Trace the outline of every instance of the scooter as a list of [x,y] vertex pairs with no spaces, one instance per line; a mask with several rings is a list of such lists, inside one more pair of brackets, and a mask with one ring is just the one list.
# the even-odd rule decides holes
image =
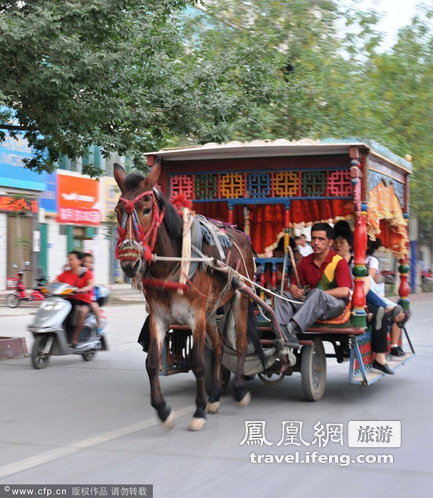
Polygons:
[[[46,281],[46,277],[42,276],[36,279],[37,285],[32,291],[30,295],[27,296],[26,287],[23,281],[24,272],[28,270],[29,262],[26,262],[24,269],[17,272],[16,285],[16,290],[12,293],[8,295],[6,299],[8,306],[12,308],[16,308],[23,301],[44,301],[47,290],[46,286],[44,285]],[[18,270],[18,266],[14,263],[13,267]]]
[[[35,336],[31,354],[31,360],[35,369],[44,369],[48,364],[51,356],[59,356],[73,354],[82,356],[83,360],[88,361],[92,360],[98,351],[108,351],[108,345],[106,334],[108,324],[105,314],[101,311],[101,329],[98,333],[96,318],[91,311],[85,321],[76,347],[72,348],[70,344],[70,339],[75,328],[75,313],[71,313],[72,305],[65,297],[73,297],[75,288],[65,283],[55,283],[49,286],[49,296],[41,305],[28,329]],[[101,308],[107,301],[111,291],[103,287],[99,287],[99,294],[98,303]]]

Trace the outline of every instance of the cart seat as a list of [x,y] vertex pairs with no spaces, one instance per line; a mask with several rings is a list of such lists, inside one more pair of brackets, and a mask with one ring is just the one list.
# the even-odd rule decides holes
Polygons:
[[352,309],[352,300],[349,300],[341,315],[337,317],[327,320],[317,320],[316,324],[331,325],[343,325],[347,324],[350,320]]
[[351,298],[340,316],[327,320],[318,320],[304,332],[304,334],[321,332],[319,333],[340,334],[345,334],[362,335],[364,332],[364,328],[354,327],[351,322],[352,306],[352,302]]

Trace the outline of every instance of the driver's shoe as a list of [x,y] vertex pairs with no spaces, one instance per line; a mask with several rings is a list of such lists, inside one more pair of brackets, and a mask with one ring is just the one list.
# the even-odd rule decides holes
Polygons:
[[297,333],[301,332],[300,327],[293,321],[291,321],[287,324],[281,324],[280,327],[285,337],[285,345],[291,348],[296,349],[300,347],[300,343],[298,338]]

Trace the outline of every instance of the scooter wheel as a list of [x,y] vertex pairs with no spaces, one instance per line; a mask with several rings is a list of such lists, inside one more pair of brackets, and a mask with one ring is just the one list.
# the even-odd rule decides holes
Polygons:
[[83,353],[82,352],[82,357],[84,361],[91,361],[96,355],[96,349],[92,349],[92,350],[87,351]]
[[7,297],[7,305],[11,308],[15,308],[20,304],[20,300],[18,295],[14,294],[9,294]]
[[32,363],[35,369],[41,369],[45,368],[48,364],[50,358],[49,354],[44,354],[44,350],[47,342],[49,338],[49,335],[38,335],[35,339],[32,349],[31,356]]

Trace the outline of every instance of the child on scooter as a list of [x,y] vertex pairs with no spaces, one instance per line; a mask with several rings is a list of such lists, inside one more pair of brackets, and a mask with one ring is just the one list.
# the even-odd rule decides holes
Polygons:
[[[95,316],[97,324],[97,331],[99,335],[102,332],[100,316],[100,308],[97,302],[98,296],[98,289],[96,285],[93,289],[92,300],[90,304],[92,310]],[[93,267],[94,261],[92,253],[83,253],[82,266],[86,268],[91,271],[93,271]]]

